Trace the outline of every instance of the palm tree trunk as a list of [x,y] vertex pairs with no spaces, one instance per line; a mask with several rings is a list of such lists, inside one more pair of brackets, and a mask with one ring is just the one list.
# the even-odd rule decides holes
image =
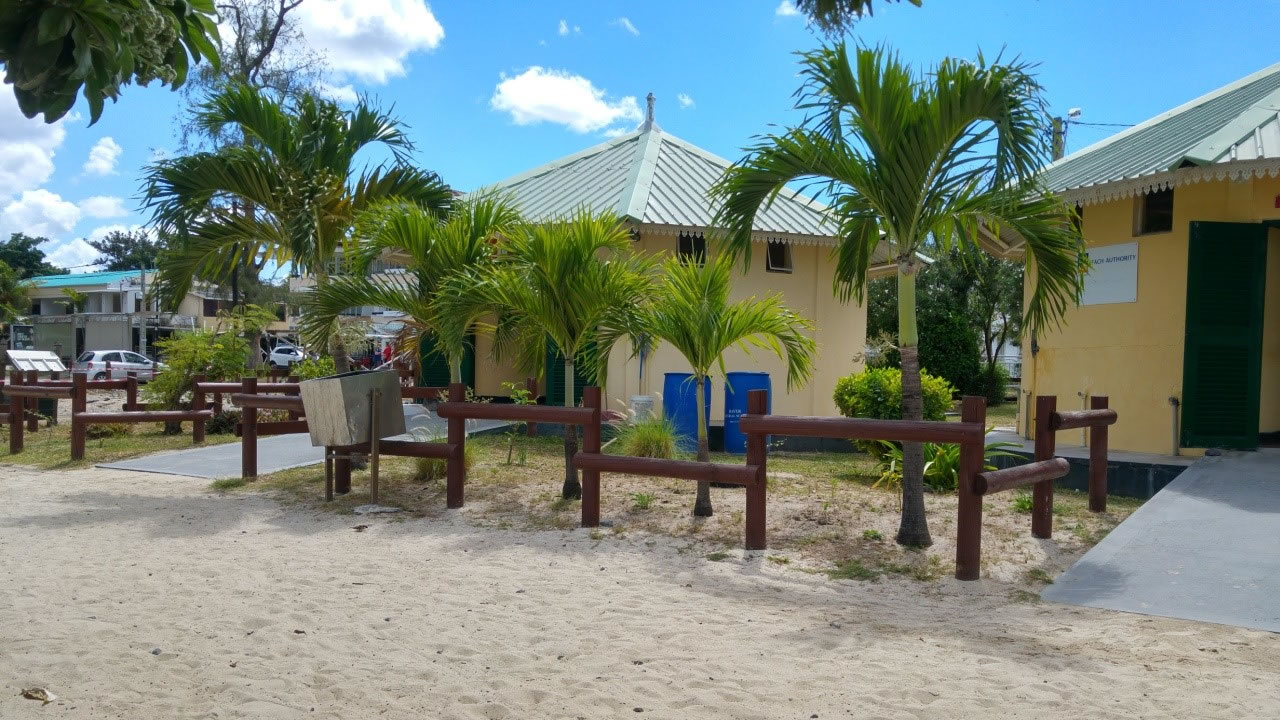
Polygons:
[[[708,379],[700,374],[696,376],[695,391],[695,396],[697,423],[697,461],[710,462],[706,409],[703,401],[704,393],[704,384]],[[697,485],[697,494],[693,514],[697,517],[709,517],[713,515],[713,510],[710,495],[710,482],[699,481]]]
[[[566,499],[577,499],[581,498],[582,491],[577,472],[573,462],[573,457],[577,451],[577,429],[575,425],[568,423],[564,423],[565,478],[562,490],[562,497]],[[571,352],[566,352],[564,364],[564,382],[565,388],[564,407],[569,408],[574,407],[574,391],[575,387],[574,368]]]
[[[915,262],[900,261],[898,273],[899,349],[901,359],[903,420],[923,420],[923,408],[918,351],[918,335],[916,317]],[[921,442],[906,442],[903,448],[902,509],[897,541],[901,545],[926,547],[932,544],[925,513],[923,475],[923,454]]]
[[449,362],[450,374],[450,383],[463,383],[461,369],[461,358],[450,358]]

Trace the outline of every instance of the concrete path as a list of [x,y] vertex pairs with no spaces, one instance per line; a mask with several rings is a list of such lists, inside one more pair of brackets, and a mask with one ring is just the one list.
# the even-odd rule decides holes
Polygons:
[[[241,447],[239,441],[155,454],[97,465],[103,468],[129,470],[208,478],[234,477],[240,475],[241,459]],[[291,468],[323,463],[323,447],[313,447],[308,434],[291,434],[258,438],[258,473],[265,474]],[[412,433],[416,428],[423,428],[432,435],[444,436],[447,423],[422,405],[405,404],[406,428]],[[492,430],[507,425],[502,421],[473,420],[468,422],[468,434]],[[396,439],[411,439],[408,434]]]
[[1280,632],[1280,450],[1263,450],[1256,452],[1225,452],[1221,457],[1203,457],[1152,498],[1041,593],[1049,601]]

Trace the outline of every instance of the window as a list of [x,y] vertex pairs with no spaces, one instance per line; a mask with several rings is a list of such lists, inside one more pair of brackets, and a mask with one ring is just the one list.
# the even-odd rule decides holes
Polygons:
[[31,311],[30,315],[41,315],[41,304],[39,300],[32,301]]
[[690,257],[696,258],[699,265],[705,264],[706,258],[706,242],[705,237],[701,234],[695,234],[682,233],[679,235],[678,246],[679,257],[683,260]]
[[148,359],[138,354],[130,352],[123,353],[126,361],[131,363],[146,364],[151,363]]
[[1173,229],[1173,210],[1174,194],[1172,188],[1148,193],[1138,199],[1136,234],[1143,234],[1169,232]]
[[791,273],[793,269],[791,248],[790,244],[778,241],[769,241],[767,247],[766,268],[766,272]]
[[112,294],[112,312],[117,313],[122,312],[122,298],[120,294]]
[[76,360],[76,362],[81,363],[86,363],[92,361],[94,356],[94,352],[88,351],[81,354]]
[[216,299],[204,298],[202,300],[202,315],[205,317],[214,317],[217,315],[218,307],[218,302]]
[[117,352],[105,353],[101,358],[103,362],[107,362],[118,363],[123,361],[121,355],[121,353]]

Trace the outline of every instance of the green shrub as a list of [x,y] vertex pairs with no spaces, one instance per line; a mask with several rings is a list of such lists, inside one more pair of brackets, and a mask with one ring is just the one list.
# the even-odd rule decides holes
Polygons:
[[996,364],[992,371],[983,371],[980,392],[986,397],[988,406],[995,406],[1004,403],[1010,380],[1009,372],[1004,366]]
[[[860,417],[880,419],[902,419],[902,385],[901,370],[897,368],[871,368],[863,372],[840,378],[836,383],[833,398],[842,415],[850,417]],[[954,387],[944,379],[922,372],[921,377],[924,419],[940,421],[945,419],[945,413],[951,406]]]
[[647,510],[651,508],[655,500],[655,495],[651,493],[634,493],[632,496],[634,510]]
[[122,437],[132,434],[132,426],[127,424],[88,424],[85,429],[85,437],[88,439],[102,439]]
[[316,358],[307,358],[292,366],[290,374],[298,377],[300,381],[331,376],[337,374],[335,362],[331,357],[325,356]]
[[166,368],[143,387],[145,401],[162,409],[186,409],[186,398],[191,391],[196,375],[204,374],[209,381],[223,381],[236,380],[244,372],[250,352],[248,343],[244,339],[228,333],[218,334],[203,330],[176,333],[155,343]]
[[[951,493],[957,489],[960,463],[960,446],[956,444],[923,443],[924,473],[924,485],[930,490],[937,493]],[[899,444],[881,441],[883,452],[881,459],[881,477],[876,484],[895,488],[901,486],[903,451]],[[1015,457],[1004,448],[1020,447],[1019,443],[1001,441],[986,444],[984,451],[984,470],[996,470],[996,466],[989,464],[990,459],[996,457]]]
[[[416,458],[413,479],[422,482],[432,482],[446,478],[447,473],[447,461],[442,459],[424,458]],[[469,472],[476,461],[478,451],[473,443],[465,443],[464,468]]]
[[953,308],[922,310],[919,314],[919,366],[932,374],[946,380],[961,394],[980,394],[983,375],[980,358],[980,342],[978,333],[971,320],[962,308]]
[[625,426],[620,430],[616,441],[622,454],[631,456],[669,459],[676,456],[676,433],[673,423],[663,418],[648,418],[635,421]]
[[237,410],[225,410],[222,412],[214,415],[211,419],[206,422],[206,433],[212,435],[222,435],[234,433],[235,427],[240,421],[241,413]]

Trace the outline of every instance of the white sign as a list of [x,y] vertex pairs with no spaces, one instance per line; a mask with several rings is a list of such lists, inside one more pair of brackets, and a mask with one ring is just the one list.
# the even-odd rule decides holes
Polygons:
[[1138,242],[1132,242],[1114,245],[1088,248],[1087,252],[1092,267],[1084,280],[1082,305],[1090,305],[1137,302]]

